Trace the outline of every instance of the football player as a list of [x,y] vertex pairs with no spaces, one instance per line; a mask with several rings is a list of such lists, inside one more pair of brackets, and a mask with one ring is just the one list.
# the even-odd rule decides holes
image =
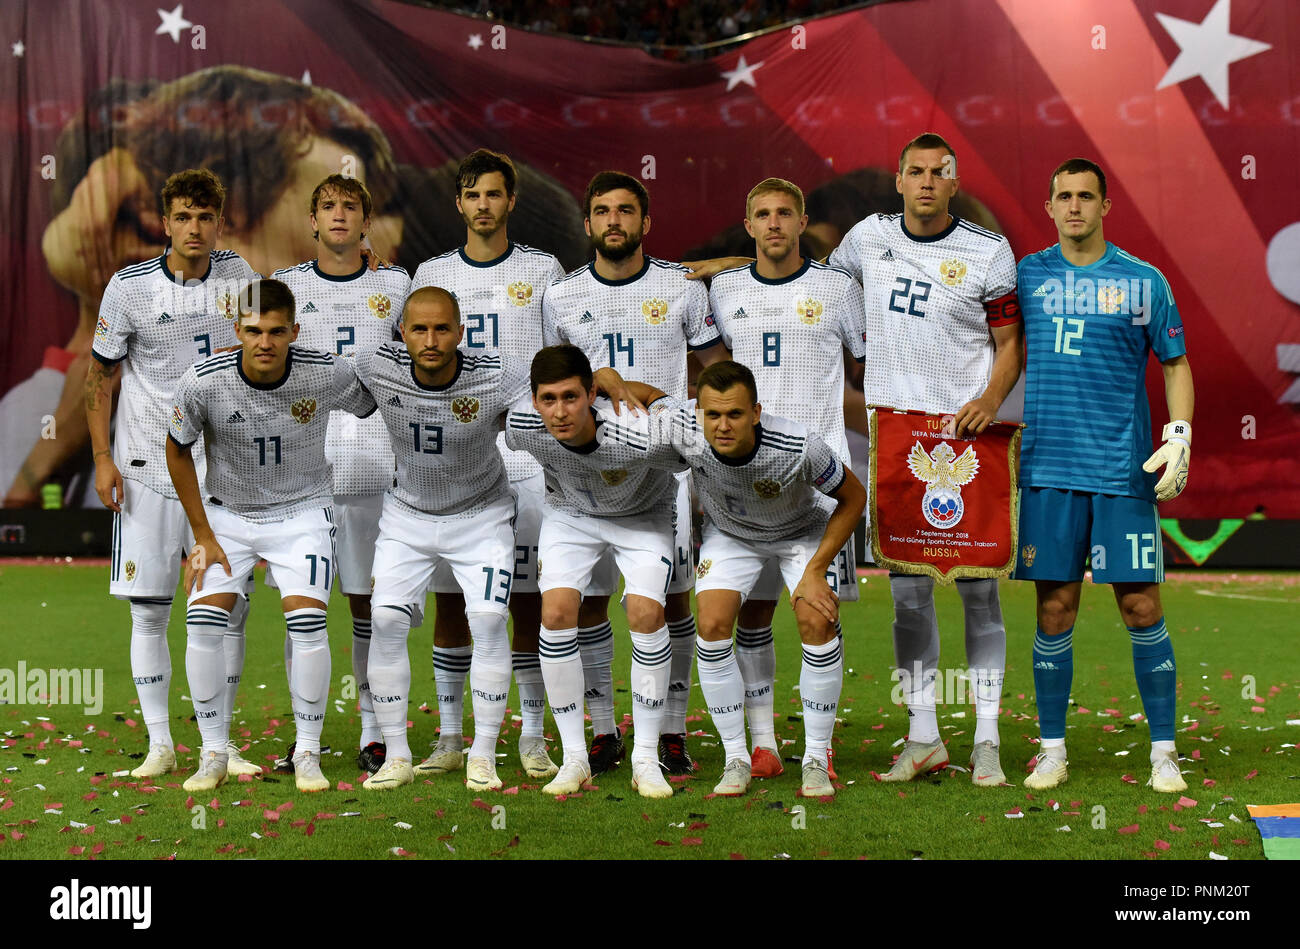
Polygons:
[[[1063,161],[1052,173],[1045,208],[1057,228],[1058,244],[1024,258],[1019,265],[1020,296],[1028,351],[1025,409],[1026,429],[1021,453],[1020,554],[1014,577],[1035,581],[1038,623],[1033,648],[1033,672],[1041,735],[1040,751],[1025,785],[1036,790],[1054,788],[1068,779],[1064,724],[1073,674],[1072,636],[1079,607],[1083,570],[1090,561],[1093,583],[1110,583],[1131,642],[1134,670],[1151,737],[1149,786],[1158,792],[1186,791],[1175,745],[1176,665],[1159,593],[1164,578],[1161,533],[1156,503],[1171,500],[1185,488],[1189,463],[1194,393],[1180,315],[1168,283],[1159,270],[1105,240],[1102,221],[1111,209],[1104,171],[1089,159]],[[1150,455],[1153,440],[1144,374],[1151,353],[1162,363],[1169,418],[1159,447]],[[1081,403],[1086,406],[1087,425],[1077,424]]]
[[[324,451],[330,412],[338,408],[365,417],[376,408],[348,359],[291,345],[298,334],[293,294],[278,280],[253,280],[240,294],[237,320],[238,350],[212,357],[188,369],[176,387],[165,447],[167,467],[196,542],[186,568],[187,610],[187,677],[202,740],[200,767],[184,784],[185,791],[211,791],[225,781],[228,769],[228,724],[221,718],[220,699],[226,666],[224,632],[244,581],[260,558],[267,560],[278,584],[287,627],[292,640],[291,696],[296,725],[294,768],[297,789],[308,793],[330,788],[320,766],[320,739],[328,698],[331,662],[325,616],[335,562],[331,475]],[[202,437],[209,469],[202,491],[190,449]]]
[[[412,287],[444,287],[457,297],[465,326],[464,346],[468,355],[499,355],[505,371],[525,376],[534,354],[542,347],[542,299],[546,288],[565,273],[553,255],[509,240],[507,223],[516,203],[517,169],[507,156],[480,148],[462,160],[457,172],[457,210],[466,226],[463,246],[422,263],[416,273]],[[519,692],[522,725],[518,748],[521,763],[530,778],[551,778],[558,769],[549,757],[543,733],[545,695],[537,649],[540,609],[536,570],[537,542],[544,488],[541,469],[529,454],[506,450],[503,434],[498,444],[518,503],[514,568],[509,611],[513,620],[512,665]],[[466,604],[448,567],[439,566],[432,583],[436,596],[433,656],[440,725],[437,746],[415,770],[435,774],[457,769],[463,765],[462,710],[465,680],[471,664],[470,630],[466,621]]]
[[[684,460],[691,465],[706,515],[696,586],[699,615],[698,660],[701,685],[727,757],[715,794],[742,795],[750,784],[751,763],[745,742],[746,685],[731,646],[732,631],[743,602],[765,568],[775,565],[789,590],[804,651],[799,686],[805,729],[802,792],[806,797],[834,795],[826,758],[842,683],[842,647],[836,629],[840,603],[827,579],[831,565],[861,518],[867,493],[842,458],[805,425],[762,411],[754,374],[739,362],[725,361],[708,366],[697,379],[698,403],[678,409],[674,440]],[[829,515],[817,496],[834,498],[835,508]]]
[[[316,258],[271,275],[288,286],[298,303],[299,345],[349,358],[393,340],[411,280],[403,268],[387,265],[370,266],[361,253],[370,225],[373,206],[369,190],[359,180],[335,173],[322,180],[311,195],[310,224],[317,243]],[[370,601],[373,559],[384,492],[392,484],[394,464],[382,418],[359,419],[344,410],[331,413],[325,454],[332,467],[337,558],[334,571],[352,614],[352,666],[357,685],[362,727],[359,739],[358,766],[372,774],[382,766],[385,752],[368,685],[367,664],[372,632]],[[291,642],[286,640],[286,668],[291,674]]]
[[[543,304],[543,342],[548,346],[567,342],[580,348],[593,367],[609,367],[625,378],[648,384],[679,400],[686,397],[688,352],[694,351],[704,366],[727,355],[708,308],[706,288],[688,280],[685,267],[646,255],[641,245],[651,226],[649,195],[639,179],[619,172],[607,171],[592,177],[584,197],[585,225],[595,251],[595,261],[572,272],[548,289]],[[686,774],[694,769],[684,741],[695,627],[689,600],[694,578],[690,486],[684,475],[678,485],[673,567],[666,608],[672,653],[669,693],[663,716],[658,758],[670,774]],[[608,620],[608,600],[617,587],[617,572],[607,558],[595,573],[592,586],[584,592],[578,635],[594,738],[589,752],[593,774],[614,767],[624,754],[624,743],[614,721],[612,676],[613,636]],[[610,391],[616,402],[623,399],[618,389]]]
[[[193,363],[237,342],[233,329],[234,303],[240,287],[257,275],[237,253],[214,249],[223,227],[224,186],[212,171],[191,169],[169,176],[161,192],[163,226],[170,243],[162,255],[116,272],[105,289],[94,334],[93,355],[85,379],[85,411],[94,454],[96,491],[104,505],[115,512],[110,573],[110,595],[130,601],[132,674],[150,741],[146,758],[131,774],[138,778],[156,778],[175,769],[176,759],[167,710],[172,668],[167,641],[167,626],[182,560],[189,545],[189,526],[164,462],[164,429],[178,380]],[[222,675],[221,717],[229,726],[243,665],[247,596],[232,601]],[[232,774],[260,774],[262,768],[244,759],[232,742],[222,749]],[[111,449],[112,379],[118,365],[122,366],[116,432]]]
[[[735,360],[751,368],[758,387],[757,398],[768,412],[808,427],[835,450],[845,465],[851,464],[844,420],[844,351],[861,362],[866,354],[862,287],[846,272],[800,256],[800,238],[807,225],[802,191],[790,181],[770,177],[756,184],[746,198],[745,226],[756,244],[755,261],[715,275],[710,286],[710,307],[723,340]],[[783,771],[773,724],[775,655],[771,624],[782,579],[775,561],[769,561],[753,590],[740,590],[745,596],[736,632],[735,655],[744,679],[746,713],[753,742],[752,767],[753,777],[774,777]],[[856,559],[851,538],[833,560],[828,577],[840,601],[858,601]]]

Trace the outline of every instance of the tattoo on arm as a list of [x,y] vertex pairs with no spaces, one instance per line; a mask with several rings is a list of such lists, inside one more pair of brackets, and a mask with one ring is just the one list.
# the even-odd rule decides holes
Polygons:
[[96,410],[100,404],[100,400],[105,388],[104,383],[107,377],[104,366],[93,358],[87,370],[84,392],[86,408],[88,412]]

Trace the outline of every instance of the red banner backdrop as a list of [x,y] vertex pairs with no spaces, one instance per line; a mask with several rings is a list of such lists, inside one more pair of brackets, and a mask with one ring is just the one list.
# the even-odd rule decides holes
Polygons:
[[[348,169],[367,181],[379,202],[370,237],[376,247],[409,268],[464,239],[454,206],[449,164],[479,145],[505,150],[526,168],[510,234],[578,266],[588,253],[577,200],[591,174],[611,166],[643,176],[652,196],[648,252],[666,258],[753,248],[740,226],[746,192],[763,176],[786,176],[808,191],[807,252],[821,257],[867,212],[900,208],[892,177],[902,143],[925,129],[943,134],[958,151],[962,214],[1006,234],[1019,257],[1057,239],[1043,206],[1051,169],[1066,156],[1093,156],[1109,174],[1108,239],[1163,269],[1182,311],[1198,396],[1190,487],[1160,511],[1166,517],[1300,517],[1300,182],[1292,170],[1300,147],[1300,4],[1256,0],[991,0],[919,0],[883,4],[770,33],[701,63],[667,62],[634,50],[547,36],[385,0],[264,0],[253,7],[210,0],[69,0],[58,4],[13,0],[0,7],[0,211],[8,226],[0,237],[0,491],[6,491],[27,453],[72,464],[88,457],[78,399],[102,284],[115,269],[162,251],[156,196],[166,173],[200,163],[217,169],[231,190],[223,241],[265,274],[314,255],[305,209],[312,186],[327,173]],[[1159,366],[1148,370],[1154,431],[1167,419]]]
[[982,578],[1007,575],[1013,566],[1017,547],[1017,474],[1021,426],[998,422],[974,439],[957,439],[943,433],[952,418],[883,408],[870,413],[871,542],[874,562],[896,572],[928,575],[946,584],[962,577]]

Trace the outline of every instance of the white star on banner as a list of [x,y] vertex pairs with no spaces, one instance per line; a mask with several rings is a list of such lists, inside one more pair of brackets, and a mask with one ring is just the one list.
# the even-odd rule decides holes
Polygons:
[[472,49],[477,50],[483,45],[483,39],[481,34],[471,34],[468,39],[467,43]]
[[1229,77],[1228,68],[1230,64],[1270,49],[1270,44],[1229,33],[1230,0],[1218,0],[1200,24],[1156,12],[1156,17],[1181,50],[1156,88],[1172,86],[1199,75],[1225,110],[1229,108]]
[[742,53],[734,70],[723,70],[721,74],[727,81],[726,91],[731,91],[738,85],[744,83],[756,89],[756,82],[754,76],[754,72],[765,64],[761,61],[752,65],[746,63],[745,57]]
[[12,44],[11,48],[13,57],[22,57],[25,53],[25,44],[21,41]]
[[154,35],[169,34],[175,43],[179,43],[181,31],[192,26],[192,23],[183,17],[183,6],[179,5],[171,11],[167,12],[158,7],[157,12],[162,22],[156,30]]

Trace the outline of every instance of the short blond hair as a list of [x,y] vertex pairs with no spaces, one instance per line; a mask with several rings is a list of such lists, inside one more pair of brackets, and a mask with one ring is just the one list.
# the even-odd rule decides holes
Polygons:
[[755,198],[764,194],[773,193],[782,193],[791,197],[794,201],[797,213],[801,218],[804,213],[804,195],[800,188],[792,182],[781,178],[769,177],[759,182],[749,193],[746,200],[746,219],[750,219],[752,212],[752,205]]

